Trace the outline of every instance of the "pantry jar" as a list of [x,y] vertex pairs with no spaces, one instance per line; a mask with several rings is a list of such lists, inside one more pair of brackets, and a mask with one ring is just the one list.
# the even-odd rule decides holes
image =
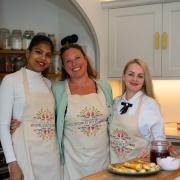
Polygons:
[[27,31],[24,31],[23,35],[23,39],[22,48],[25,50],[28,48],[31,41],[34,35],[34,31],[29,30],[25,30]]
[[16,57],[14,61],[15,61],[15,71],[17,71],[26,65],[27,61],[26,63],[26,58],[21,56],[17,56],[19,57]]
[[22,32],[23,31],[19,30],[16,29],[12,31],[12,37],[11,41],[12,45],[12,49],[17,49],[18,50],[22,49]]
[[157,163],[156,160],[156,158],[161,157],[159,158],[164,158],[170,155],[168,149],[169,143],[167,141],[155,140],[151,142],[150,158],[150,161],[153,162]]
[[48,34],[48,36],[51,40],[53,43],[55,49],[56,46],[56,41],[55,34]]
[[5,71],[5,57],[1,56],[0,57],[0,73],[4,73]]
[[10,33],[8,29],[4,28],[0,28],[0,49],[10,49]]

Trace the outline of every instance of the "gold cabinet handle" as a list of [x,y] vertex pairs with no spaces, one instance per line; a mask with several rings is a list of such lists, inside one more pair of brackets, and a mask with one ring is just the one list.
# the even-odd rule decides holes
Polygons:
[[158,49],[159,47],[159,32],[155,32],[155,48]]
[[162,49],[165,49],[167,48],[167,33],[165,32],[163,32],[163,43],[162,41],[163,45],[162,47],[164,48]]

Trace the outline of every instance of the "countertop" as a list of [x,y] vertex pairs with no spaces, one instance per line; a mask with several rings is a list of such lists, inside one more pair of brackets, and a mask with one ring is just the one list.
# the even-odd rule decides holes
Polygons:
[[174,171],[161,171],[156,174],[145,176],[130,176],[116,175],[109,172],[107,171],[109,170],[104,170],[86,177],[85,177],[80,180],[173,180],[177,177],[179,177],[180,179],[180,168]]
[[177,127],[177,123],[175,122],[165,122],[164,127],[165,125],[165,133],[167,138],[177,139],[180,140],[180,129],[178,132]]
[[[178,170],[172,171],[161,171],[158,173],[153,175],[143,176],[122,176],[113,174],[109,172],[108,171],[107,169],[91,175],[85,177],[80,180],[162,180],[173,180],[177,177],[179,176],[180,179],[180,167]],[[180,140],[180,131],[177,130],[177,123],[175,122],[166,122],[165,125],[165,133],[167,138],[170,139],[175,139]]]

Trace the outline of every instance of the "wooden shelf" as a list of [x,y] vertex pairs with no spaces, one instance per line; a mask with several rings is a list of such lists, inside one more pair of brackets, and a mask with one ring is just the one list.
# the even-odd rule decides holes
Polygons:
[[56,55],[60,55],[60,51],[54,51],[54,53],[52,54]]
[[[24,56],[26,52],[26,50],[18,50],[4,49],[0,49],[0,55],[3,55],[1,56],[6,55],[17,55]],[[57,80],[59,79],[61,74],[50,73],[47,75],[49,79],[53,79]],[[0,73],[0,79],[1,79],[6,75],[11,73]],[[58,55],[61,53],[58,51],[54,51],[53,55],[54,53],[54,55]]]
[[24,50],[14,50],[6,49],[2,49],[4,50],[0,50],[0,54],[25,54],[26,51]]
[[[53,79],[59,79],[61,75],[60,73],[50,73],[46,76],[48,76],[48,78]],[[0,73],[0,79],[4,77],[6,75],[11,74],[9,73]]]
[[48,76],[47,77],[50,79],[55,80],[59,80],[61,76],[61,74],[59,73],[50,73],[46,75]]
[[[25,54],[26,52],[26,50],[17,50],[5,49],[1,49],[0,52],[0,54]],[[54,55],[58,55],[61,53],[58,51],[54,51],[53,55],[54,53]]]

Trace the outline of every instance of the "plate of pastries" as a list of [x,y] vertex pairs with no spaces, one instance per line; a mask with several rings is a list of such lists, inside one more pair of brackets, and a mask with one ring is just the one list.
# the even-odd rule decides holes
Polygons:
[[108,169],[111,173],[122,175],[150,175],[158,173],[160,170],[160,166],[157,164],[152,162],[142,161],[144,160],[140,160],[136,159],[138,160],[132,160],[120,163],[114,164],[109,164]]

